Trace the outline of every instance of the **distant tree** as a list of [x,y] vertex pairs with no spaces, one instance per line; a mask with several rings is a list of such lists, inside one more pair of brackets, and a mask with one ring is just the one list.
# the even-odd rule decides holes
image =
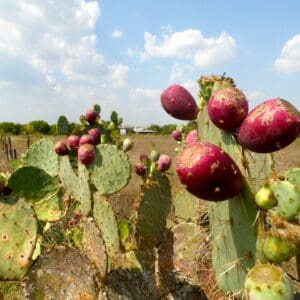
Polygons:
[[186,133],[187,133],[195,129],[197,129],[197,122],[195,121],[189,121],[191,122],[187,122],[189,123],[183,127],[183,132]]
[[42,120],[37,120],[29,122],[26,126],[26,133],[30,134],[34,134],[38,133],[43,134],[49,134],[50,132],[50,126],[46,121]]
[[177,124],[165,124],[167,125],[163,125],[161,129],[161,134],[166,134],[164,135],[171,134],[173,130],[175,130],[177,126],[175,125]]
[[68,119],[63,115],[59,116],[59,117],[57,121],[57,130],[58,134],[63,135],[68,135],[70,132],[70,128]]
[[6,134],[19,135],[21,133],[22,129],[22,125],[17,123],[9,122],[3,122],[1,123],[0,124],[0,131],[2,134]]

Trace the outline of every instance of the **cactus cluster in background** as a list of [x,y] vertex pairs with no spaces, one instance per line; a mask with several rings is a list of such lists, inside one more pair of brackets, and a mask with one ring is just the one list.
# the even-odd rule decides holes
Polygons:
[[[42,299],[208,299],[226,296],[251,299],[293,299],[292,286],[288,277],[280,267],[281,263],[299,254],[300,236],[300,170],[297,166],[282,174],[274,174],[272,156],[268,152],[281,149],[293,141],[299,134],[300,114],[287,100],[270,100],[263,104],[264,109],[257,108],[248,114],[248,104],[245,96],[235,85],[233,79],[222,76],[200,77],[199,106],[188,91],[178,85],[171,86],[162,92],[161,105],[171,115],[182,120],[197,119],[198,129],[185,134],[179,127],[171,134],[178,144],[176,170],[182,184],[172,188],[169,179],[172,161],[170,157],[155,150],[140,155],[140,161],[132,169],[127,152],[134,146],[130,139],[121,140],[120,127],[123,121],[116,112],[112,112],[109,122],[102,119],[100,106],[96,105],[80,117],[81,126],[79,135],[69,135],[69,122],[61,116],[57,124],[58,130],[66,139],[55,144],[50,140],[42,139],[33,144],[22,157],[22,163],[11,175],[0,177],[0,292],[14,285],[18,291],[18,298]],[[133,211],[129,218],[119,215],[108,198],[128,186],[133,170],[141,179],[141,193],[133,202]],[[253,142],[250,124],[257,126],[260,139]],[[208,270],[212,264],[213,276]]]

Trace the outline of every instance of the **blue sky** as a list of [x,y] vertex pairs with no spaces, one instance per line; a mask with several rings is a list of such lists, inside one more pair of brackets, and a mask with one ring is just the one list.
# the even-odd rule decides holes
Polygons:
[[94,103],[101,103],[103,117],[107,119],[112,110],[116,110],[123,116],[125,124],[143,125],[173,123],[179,122],[167,115],[160,106],[160,93],[169,85],[173,83],[183,84],[196,98],[198,91],[196,80],[202,75],[219,74],[225,73],[235,79],[238,86],[247,96],[251,108],[265,100],[279,96],[290,101],[300,109],[300,1],[192,1],[166,0],[162,1],[110,0],[97,1],[75,0],[1,0],[0,5],[0,121],[12,121],[25,123],[31,120],[44,119],[53,124],[59,115],[64,114],[73,122]]

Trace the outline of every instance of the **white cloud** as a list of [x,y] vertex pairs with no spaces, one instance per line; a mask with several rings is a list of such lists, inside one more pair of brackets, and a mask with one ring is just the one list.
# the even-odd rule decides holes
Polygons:
[[135,89],[131,89],[129,92],[129,99],[134,100],[139,100],[143,101],[145,100],[149,100],[149,99],[154,101],[161,98],[160,97],[161,91],[157,89],[149,89],[141,88],[137,88]]
[[40,1],[36,0],[31,2],[19,1],[15,2],[13,1],[1,9],[0,16],[0,49],[2,56],[8,56],[15,55],[44,76],[46,82],[50,82],[46,78],[52,77],[52,81],[59,80],[64,77],[68,81],[83,81],[95,83],[108,81],[114,87],[125,86],[126,71],[116,73],[115,66],[109,64],[97,48],[98,38],[95,32],[96,23],[100,15],[100,9],[98,1],[74,0],[56,1],[50,0]]
[[219,37],[205,37],[199,30],[193,29],[187,29],[183,31],[172,33],[169,26],[168,30],[164,30],[159,41],[156,35],[146,32],[144,34],[145,43],[144,46],[144,51],[140,53],[141,60],[145,60],[151,57],[157,57],[164,58],[169,57],[192,60],[196,66],[208,68],[213,66],[230,60],[234,58],[236,54],[237,44],[234,38],[226,32],[221,33]]
[[114,30],[111,35],[113,37],[111,38],[119,39],[117,38],[122,38],[123,36],[123,32],[117,29],[114,29]]
[[286,73],[292,73],[299,72],[300,70],[300,34],[298,34],[291,39],[287,41],[284,45],[282,49],[281,54],[275,61],[274,66],[276,70]]

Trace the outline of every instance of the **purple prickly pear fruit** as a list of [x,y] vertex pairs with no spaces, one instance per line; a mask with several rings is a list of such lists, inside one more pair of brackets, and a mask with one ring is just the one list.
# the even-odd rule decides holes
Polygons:
[[0,175],[0,193],[3,192],[6,182],[5,178],[3,177],[5,176]]
[[94,136],[88,135],[82,135],[79,142],[79,146],[86,144],[94,145],[95,141],[93,137]]
[[6,185],[3,189],[3,194],[6,195],[10,195],[12,193],[13,189],[7,186]]
[[230,132],[236,130],[239,126],[248,113],[248,102],[244,93],[240,90],[234,87],[227,87],[219,90],[213,93],[209,101],[208,106],[208,113],[211,120],[217,127],[225,131],[229,131]]
[[172,116],[177,119],[184,120],[192,120],[196,119],[199,110],[197,106],[196,102],[191,94],[183,87],[177,84],[174,84],[165,89],[161,95],[161,103],[165,111]]
[[170,168],[172,161],[171,157],[165,154],[161,154],[157,162],[157,167],[158,171],[163,172],[167,171]]
[[160,153],[158,151],[154,150],[152,150],[150,154],[150,158],[151,162],[157,162],[160,156]]
[[139,176],[143,177],[146,173],[146,169],[144,165],[140,164],[135,164],[134,169],[136,174]]
[[54,149],[55,151],[58,155],[63,156],[68,155],[69,151],[69,150],[66,143],[62,141],[59,141],[55,144]]
[[149,163],[150,163],[150,159],[148,155],[144,154],[141,154],[140,157],[140,161],[145,165]]
[[182,132],[179,130],[176,130],[172,131],[172,137],[177,141],[181,141],[182,139]]
[[196,129],[191,131],[187,134],[186,139],[186,146],[190,146],[194,144],[199,141],[198,134],[197,130]]
[[79,145],[80,137],[75,135],[72,135],[68,137],[67,141],[67,145],[68,145],[70,149],[74,150],[78,149]]
[[85,117],[87,121],[90,125],[94,124],[97,118],[97,113],[93,110],[88,110],[85,115]]
[[127,138],[126,138],[123,143],[123,147],[122,148],[124,152],[130,151],[133,147],[134,145],[133,141]]
[[96,152],[94,146],[90,144],[84,144],[80,146],[78,150],[78,160],[83,164],[87,166],[93,163],[96,157]]
[[101,132],[99,128],[93,128],[89,130],[88,133],[89,135],[93,137],[94,141],[94,145],[96,145],[100,144],[101,138]]
[[238,141],[240,145],[254,152],[263,153],[270,153],[281,149],[287,146],[295,140],[299,136],[300,113],[292,104],[285,100],[278,98],[274,99],[271,99],[264,102],[253,109],[243,121],[239,129],[238,136]]
[[239,169],[230,156],[217,146],[206,142],[198,142],[190,146],[185,147],[182,152],[178,155],[176,165],[176,170],[181,182],[190,193],[202,199],[213,201],[221,201],[238,195],[242,190],[244,183],[244,179]]

